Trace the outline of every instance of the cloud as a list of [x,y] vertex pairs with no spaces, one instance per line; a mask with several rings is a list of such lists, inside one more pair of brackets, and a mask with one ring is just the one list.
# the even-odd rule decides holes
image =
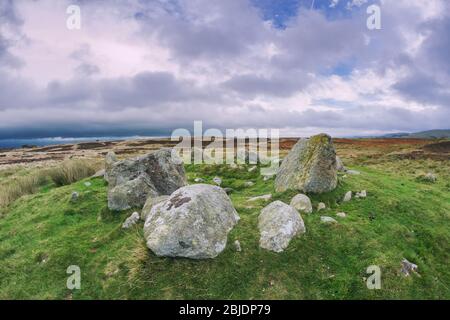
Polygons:
[[[141,134],[170,133],[172,129],[182,127],[191,128],[193,120],[203,120],[206,126],[222,128],[251,127],[277,127],[288,133],[320,131],[351,134],[367,132],[414,131],[448,126],[450,65],[448,61],[449,43],[449,4],[442,0],[419,1],[393,0],[382,1],[382,30],[371,31],[366,28],[365,1],[350,1],[353,10],[349,13],[337,0],[311,11],[307,5],[291,6],[283,21],[275,22],[270,6],[256,7],[253,2],[240,0],[218,1],[205,0],[135,1],[78,1],[82,14],[82,30],[70,31],[65,27],[66,7],[71,1],[41,0],[37,1],[1,1],[0,10],[0,137]],[[332,15],[326,10],[343,11],[347,13]]]

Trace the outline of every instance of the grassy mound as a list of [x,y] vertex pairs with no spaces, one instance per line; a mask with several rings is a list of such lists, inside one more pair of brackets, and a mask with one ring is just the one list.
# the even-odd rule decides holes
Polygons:
[[[274,199],[289,203],[295,192],[274,193],[273,180],[264,181],[257,170],[248,173],[247,168],[233,169],[226,166],[186,166],[190,184],[198,176],[210,183],[215,175],[223,178],[223,186],[234,188],[231,198],[242,219],[229,235],[227,248],[216,259],[200,261],[157,257],[146,248],[143,238],[142,223],[129,230],[122,230],[121,225],[131,211],[118,213],[108,211],[106,197],[107,186],[102,179],[88,179],[60,187],[53,186],[42,188],[37,194],[24,196],[12,203],[0,221],[0,299],[24,298],[51,299],[327,299],[369,299],[394,298],[407,299],[450,298],[450,272],[448,265],[450,258],[450,192],[445,178],[434,184],[421,183],[401,169],[388,172],[376,166],[354,167],[363,174],[340,179],[338,189],[325,195],[311,195],[315,208],[320,201],[328,205],[326,210],[302,215],[306,226],[306,234],[293,240],[285,252],[277,254],[258,248],[257,216],[267,202],[247,202],[248,198],[271,193]],[[365,282],[366,270],[369,265],[379,265],[382,271],[382,290],[368,290]],[[71,264],[81,267],[81,290],[70,291],[66,287],[67,269]],[[399,274],[402,257],[419,265],[419,274],[407,278]],[[354,199],[347,203],[340,203],[343,196],[348,190],[357,191],[368,190],[368,199]],[[320,224],[320,215],[328,215],[340,221],[337,225]],[[237,239],[241,242],[242,252],[235,252],[233,242]],[[69,202],[72,191],[79,192],[78,202]],[[347,219],[336,218],[336,212],[347,212]],[[246,180],[256,182],[252,187],[245,187]]]

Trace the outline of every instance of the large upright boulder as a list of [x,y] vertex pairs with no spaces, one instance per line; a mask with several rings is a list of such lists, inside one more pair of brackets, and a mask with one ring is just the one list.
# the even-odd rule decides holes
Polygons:
[[109,183],[108,200],[108,207],[112,210],[126,210],[134,207],[141,208],[145,203],[148,197],[157,197],[161,195],[168,195],[187,184],[184,167],[180,158],[169,149],[162,149],[140,157],[118,161],[111,163],[106,168],[106,173],[105,177]]
[[331,191],[335,189],[337,185],[336,154],[330,135],[320,134],[307,139],[300,139],[283,161],[277,173],[275,181],[275,188],[277,192],[282,192],[290,189],[302,191],[306,193],[322,193]]
[[157,256],[182,257],[197,259],[214,258],[225,249],[228,234],[239,220],[239,216],[233,206],[230,199],[222,188],[215,186],[203,184],[197,184],[181,188],[175,192],[165,201],[155,204],[146,218],[144,229],[144,235],[148,246]]

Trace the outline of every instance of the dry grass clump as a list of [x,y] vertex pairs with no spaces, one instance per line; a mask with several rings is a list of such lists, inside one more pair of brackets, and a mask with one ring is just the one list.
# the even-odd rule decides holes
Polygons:
[[93,175],[96,171],[95,166],[90,164],[85,161],[79,160],[72,160],[70,161],[65,161],[60,165],[56,167],[47,170],[47,173],[50,178],[57,186],[61,186],[68,185],[88,177]]
[[49,180],[42,171],[29,175],[11,179],[10,181],[0,186],[0,207],[4,207],[10,204],[10,203],[24,195],[32,194],[38,191],[39,187],[43,186]]
[[96,172],[96,165],[83,160],[68,160],[55,167],[47,169],[42,169],[24,176],[16,177],[12,177],[0,185],[0,207],[5,207],[17,199],[25,195],[37,193],[40,188],[49,183],[52,182],[57,186],[61,186],[71,184],[92,175]]

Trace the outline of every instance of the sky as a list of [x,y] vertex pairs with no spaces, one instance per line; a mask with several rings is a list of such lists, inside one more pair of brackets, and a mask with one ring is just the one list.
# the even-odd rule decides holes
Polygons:
[[[195,120],[202,120],[204,128],[232,129],[243,128],[280,129],[281,134],[287,136],[302,136],[323,132],[336,136],[363,135],[450,128],[450,1],[444,0],[147,0],[34,0],[0,0],[0,139],[13,138],[152,135],[170,135],[173,130],[180,128],[191,129]],[[381,30],[368,30],[366,22],[369,16],[367,9],[372,4],[381,8]],[[67,7],[77,4],[81,11],[81,29],[67,29]]]

